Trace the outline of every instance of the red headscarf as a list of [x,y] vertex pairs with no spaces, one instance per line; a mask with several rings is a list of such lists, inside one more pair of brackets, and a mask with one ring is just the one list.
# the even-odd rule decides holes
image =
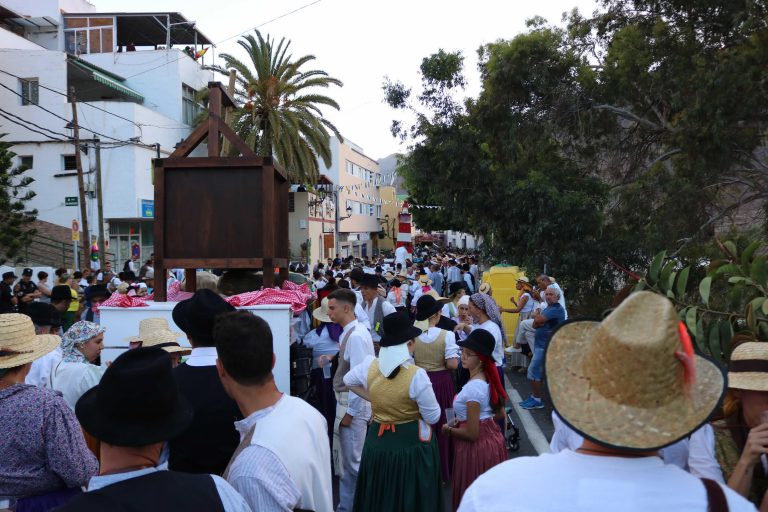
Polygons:
[[503,409],[507,396],[504,388],[501,383],[497,369],[494,361],[491,357],[478,353],[477,356],[483,364],[484,373],[490,388],[490,400],[492,409],[496,410]]

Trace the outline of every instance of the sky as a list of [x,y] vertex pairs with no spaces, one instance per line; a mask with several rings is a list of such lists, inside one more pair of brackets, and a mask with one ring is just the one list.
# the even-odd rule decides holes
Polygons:
[[408,149],[390,134],[391,121],[402,116],[383,103],[382,85],[385,75],[408,86],[419,86],[418,68],[423,58],[439,50],[461,51],[465,58],[466,94],[475,97],[480,89],[476,50],[482,45],[500,39],[509,39],[526,30],[525,20],[537,15],[559,25],[563,13],[575,8],[588,15],[596,8],[596,0],[542,0],[538,2],[514,0],[441,0],[390,0],[386,2],[362,0],[216,0],[89,0],[101,11],[123,12],[160,11],[181,12],[187,19],[195,21],[199,30],[216,43],[216,54],[227,52],[245,60],[245,52],[236,43],[236,35],[260,25],[261,33],[291,40],[291,50],[295,57],[311,54],[317,58],[306,69],[322,69],[345,84],[342,88],[332,87],[324,92],[339,102],[340,110],[326,109],[326,116],[346,138],[361,146],[368,156],[377,159]]

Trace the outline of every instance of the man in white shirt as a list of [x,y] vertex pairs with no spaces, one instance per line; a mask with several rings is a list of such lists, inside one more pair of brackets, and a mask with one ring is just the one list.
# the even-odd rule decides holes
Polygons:
[[366,356],[375,356],[370,332],[356,320],[355,314],[356,296],[351,290],[339,289],[328,295],[328,314],[332,321],[342,326],[343,330],[340,339],[339,365],[334,378],[334,388],[337,394],[337,417],[334,427],[334,460],[343,470],[339,485],[340,502],[336,512],[344,512],[352,510],[357,479],[368,422],[371,416],[371,406],[368,401],[355,394],[350,394],[342,379],[351,368],[363,362]]
[[458,282],[462,281],[461,270],[458,268],[456,260],[452,259],[449,261],[449,265],[446,272],[446,280],[449,285],[454,282]]
[[222,315],[215,326],[214,337],[218,351],[217,370],[223,386],[229,396],[237,402],[244,419],[234,423],[240,435],[240,442],[223,476],[245,499],[253,510],[286,511],[304,509],[319,512],[333,512],[333,504],[330,453],[326,432],[326,422],[322,415],[305,401],[282,393],[277,389],[272,372],[275,362],[272,333],[268,324],[262,318],[247,312],[239,311]]
[[395,265],[401,264],[403,269],[407,268],[406,267],[406,261],[410,256],[406,247],[404,246],[399,246],[395,251]]
[[380,340],[383,333],[383,320],[385,316],[396,312],[395,307],[379,295],[378,290],[379,281],[375,275],[367,274],[361,278],[360,284],[360,288],[363,298],[363,306],[371,325],[370,333],[373,343],[377,344]]
[[[714,362],[696,354],[687,331],[680,331],[677,312],[668,298],[642,290],[631,295],[601,322],[581,321],[563,324],[552,336],[545,354],[550,396],[559,416],[585,439],[576,451],[564,450],[556,454],[516,458],[498,465],[482,475],[465,491],[458,512],[490,512],[510,510],[510,500],[498,490],[515,480],[514,508],[521,510],[591,512],[627,512],[656,511],[701,512],[709,510],[754,511],[755,507],[739,494],[715,480],[697,478],[674,465],[666,465],[659,456],[659,450],[684,438],[706,421],[717,407],[726,389],[725,374]],[[555,484],[542,488],[542,475]],[[726,502],[728,508],[714,508],[718,502]]]

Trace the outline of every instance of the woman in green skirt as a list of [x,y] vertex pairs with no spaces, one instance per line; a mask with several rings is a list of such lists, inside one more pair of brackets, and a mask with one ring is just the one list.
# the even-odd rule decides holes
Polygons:
[[354,392],[372,403],[373,419],[366,437],[357,482],[353,509],[360,512],[388,511],[404,511],[435,512],[443,510],[439,450],[430,424],[437,423],[441,412],[427,373],[413,363],[411,353],[414,343],[413,339],[421,333],[404,313],[392,313],[383,319],[384,334],[381,339],[378,359],[370,356],[344,376],[344,383]]

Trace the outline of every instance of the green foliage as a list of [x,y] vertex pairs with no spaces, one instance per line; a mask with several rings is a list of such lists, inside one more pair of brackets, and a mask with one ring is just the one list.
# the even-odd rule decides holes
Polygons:
[[[768,200],[768,163],[760,150],[768,141],[768,88],[764,66],[768,59],[768,1],[714,3],[709,0],[603,0],[601,11],[585,18],[576,9],[568,15],[566,28],[553,27],[540,18],[531,19],[526,33],[479,48],[481,88],[478,98],[457,98],[465,84],[460,55],[440,51],[424,59],[421,68],[421,95],[414,95],[408,86],[386,79],[384,88],[387,104],[415,115],[416,121],[407,127],[400,119],[393,122],[393,133],[412,143],[398,170],[414,203],[440,205],[441,210],[414,210],[414,221],[424,230],[464,230],[483,236],[487,255],[537,271],[545,264],[576,302],[575,311],[594,314],[607,306],[615,291],[619,271],[607,261],[611,258],[628,269],[648,268],[654,255],[666,248],[673,261],[697,261],[714,235],[738,208]],[[664,278],[664,293],[674,294],[701,278],[693,268],[685,273],[683,264],[671,265],[663,260],[653,267],[656,279]],[[758,215],[753,222],[762,224],[766,217]]]
[[35,193],[28,188],[35,179],[24,175],[27,169],[23,167],[12,169],[12,160],[15,154],[10,151],[8,143],[0,142],[0,264],[10,260],[13,264],[21,261],[21,255],[23,250],[29,243],[36,232],[29,225],[36,219],[37,210],[27,210],[26,203],[34,197]]
[[[667,258],[665,251],[657,253],[647,272],[635,286],[635,290],[647,289],[669,297],[676,305],[681,320],[685,322],[700,351],[722,361],[728,359],[735,341],[768,341],[768,247],[763,241],[757,240],[745,246],[742,251],[734,241],[716,242],[715,246],[721,258],[687,265],[675,258]],[[695,285],[688,277],[697,274],[702,276]]]
[[315,183],[319,173],[318,158],[322,159],[326,166],[331,166],[330,133],[342,138],[336,127],[322,115],[322,107],[339,108],[337,102],[328,96],[316,93],[315,88],[327,88],[333,85],[341,87],[343,83],[321,70],[303,70],[304,66],[316,58],[310,54],[296,59],[289,52],[290,42],[283,38],[278,42],[268,36],[264,39],[258,30],[254,35],[247,35],[237,42],[247,53],[250,62],[246,63],[229,54],[221,54],[225,66],[212,66],[215,71],[228,75],[231,68],[237,71],[235,96],[238,103],[231,122],[234,130],[261,156],[274,156],[287,171],[295,183]]

